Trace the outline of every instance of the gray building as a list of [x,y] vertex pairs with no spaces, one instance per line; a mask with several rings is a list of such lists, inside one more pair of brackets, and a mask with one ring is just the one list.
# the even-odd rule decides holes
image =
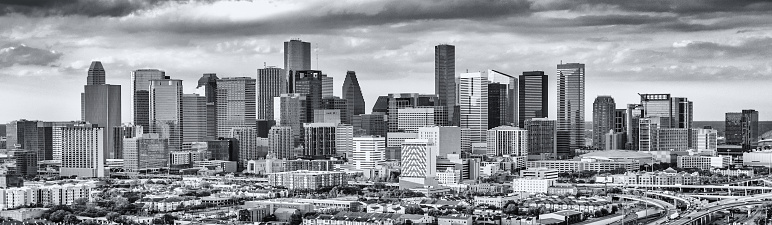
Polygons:
[[169,139],[164,138],[159,135],[154,133],[149,133],[139,137],[127,138],[123,140],[124,150],[123,154],[124,164],[124,171],[131,173],[143,170],[164,168],[169,166],[170,149],[169,148]]
[[370,114],[362,114],[353,116],[352,122],[354,129],[354,136],[358,137],[361,136],[376,136],[385,137],[387,133],[388,129],[387,117],[385,113],[374,113]]
[[573,158],[576,149],[584,148],[585,144],[584,136],[585,110],[585,65],[580,63],[557,64],[557,100],[558,104],[557,117],[557,154],[559,159]]
[[142,127],[144,132],[148,132],[150,127],[149,121],[150,101],[149,99],[150,93],[149,94],[150,80],[154,80],[169,79],[165,76],[165,72],[157,69],[141,69],[130,72],[132,81],[131,86],[132,90],[131,94],[132,98],[132,113],[134,124]]
[[725,129],[726,144],[733,145],[741,145],[745,151],[757,146],[759,139],[759,130],[758,111],[751,109],[747,109],[740,112],[730,112],[726,113],[725,125]]
[[610,96],[597,96],[593,104],[593,127],[592,134],[593,146],[601,149],[605,149],[606,144],[605,136],[609,131],[614,129],[615,123],[615,117],[616,105],[613,98]]
[[297,71],[304,70],[311,70],[311,46],[309,42],[304,42],[298,39],[299,40],[291,40],[284,43],[284,68],[286,71],[285,80],[289,80],[292,75]]
[[256,127],[256,80],[248,77],[225,77],[217,80],[217,137],[228,137],[232,128],[241,127]]
[[213,73],[209,73],[205,74],[198,80],[197,89],[201,89],[201,91],[206,98],[206,122],[207,126],[206,131],[206,135],[207,139],[212,140],[217,138],[217,81],[219,78]]
[[273,120],[273,99],[281,94],[287,93],[287,86],[285,78],[286,72],[284,69],[273,67],[262,68],[257,70],[256,88],[257,96],[257,120]]
[[346,115],[342,118],[342,122],[346,124],[352,124],[352,120],[353,116],[359,115],[365,113],[365,103],[357,77],[355,71],[347,71],[345,79],[342,88],[342,94],[346,101]]
[[456,121],[455,109],[457,102],[456,98],[457,94],[456,92],[455,53],[455,46],[446,44],[443,44],[435,46],[435,93],[439,98],[440,104],[444,105],[449,111],[448,116],[449,122],[443,124],[459,125],[454,123],[451,121]]
[[183,135],[183,131],[182,114],[183,110],[182,103],[183,89],[181,80],[163,79],[165,80],[150,80],[150,127],[149,132],[159,134],[161,138],[169,138],[168,145],[170,150],[174,151],[178,151],[182,149]]
[[518,117],[519,121],[518,123],[520,127],[524,127],[524,121],[534,118],[544,118],[548,117],[549,110],[548,109],[548,76],[542,71],[527,71],[520,75],[518,84],[519,86],[519,99],[518,103],[519,115]]
[[304,109],[305,115],[301,118],[304,123],[313,121],[313,114],[315,109],[322,109],[322,80],[325,75],[320,71],[316,70],[302,70],[293,72],[295,73],[290,78],[290,83],[288,93],[295,93],[304,95],[306,99]]
[[182,94],[182,122],[181,120],[182,127],[182,142],[201,142],[207,140],[207,106],[206,97],[195,94]]
[[533,118],[524,121],[524,129],[528,130],[528,155],[530,159],[536,159],[540,160],[545,159],[551,159],[557,156],[557,132],[556,121],[545,118]]
[[103,144],[106,158],[112,159],[117,157],[114,148],[114,135],[112,127],[120,126],[121,122],[121,85],[115,85],[105,84],[105,71],[100,61],[93,61],[88,72],[87,85],[84,86],[84,92],[82,96],[82,119],[85,121],[103,128],[102,130],[104,133]]

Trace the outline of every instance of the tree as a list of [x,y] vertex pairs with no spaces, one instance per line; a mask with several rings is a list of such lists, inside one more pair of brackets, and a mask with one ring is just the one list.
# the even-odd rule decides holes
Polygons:
[[49,220],[56,223],[63,222],[65,218],[65,216],[69,215],[70,213],[64,210],[58,210],[53,213],[51,213],[48,219]]
[[424,210],[419,207],[414,206],[410,206],[405,208],[405,214],[421,214],[421,215],[425,213]]
[[271,214],[272,215],[268,215],[264,217],[263,216],[263,220],[262,218],[263,222],[265,222],[276,221],[277,219],[275,215]]
[[116,212],[110,212],[106,215],[106,219],[109,221],[116,222],[116,220],[122,215]]
[[597,218],[602,217],[603,215],[601,211],[600,210],[596,210],[594,214],[594,217]]
[[290,217],[289,225],[298,225],[302,224],[303,220],[302,216],[299,214],[292,214]]
[[64,216],[63,222],[67,224],[77,224],[81,222],[76,216],[72,214],[67,214],[69,215]]
[[606,209],[604,208],[600,210],[602,215],[604,216],[609,215],[609,211]]

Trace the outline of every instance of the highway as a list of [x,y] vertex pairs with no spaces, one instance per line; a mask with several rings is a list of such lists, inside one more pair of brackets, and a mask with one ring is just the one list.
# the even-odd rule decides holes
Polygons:
[[687,215],[682,216],[681,218],[671,223],[671,224],[678,225],[690,224],[692,222],[708,214],[723,210],[739,207],[746,206],[754,206],[772,203],[772,201],[767,200],[763,201],[757,201],[740,201],[712,206],[706,209],[698,210],[692,212]]

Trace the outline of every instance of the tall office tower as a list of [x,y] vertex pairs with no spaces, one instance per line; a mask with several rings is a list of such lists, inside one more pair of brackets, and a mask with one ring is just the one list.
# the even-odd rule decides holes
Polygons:
[[210,74],[205,74],[198,80],[197,91],[199,94],[203,93],[203,96],[206,96],[206,121],[207,127],[206,136],[208,140],[213,140],[217,138],[217,124],[218,120],[217,113],[217,81],[220,79],[213,73],[208,73]]
[[112,127],[120,126],[121,122],[121,85],[115,85],[105,84],[105,72],[100,62],[94,61],[89,68],[88,77],[88,83],[84,87],[84,92],[82,96],[82,101],[83,117],[84,121],[103,127],[102,131],[105,132],[103,140],[104,142],[102,146],[105,151],[105,157],[111,159],[116,158],[114,150],[114,137]]
[[557,154],[560,159],[572,158],[575,154],[574,150],[579,149],[585,146],[584,135],[585,109],[585,65],[578,63],[570,63],[566,64],[561,64],[557,65],[558,89],[557,136]]
[[291,127],[287,126],[274,126],[269,130],[268,139],[270,152],[269,153],[272,157],[280,159],[295,159],[297,155],[293,152],[294,148],[294,137],[293,132]]
[[291,40],[284,43],[284,68],[287,73],[283,79],[288,80],[294,75],[295,71],[306,70],[311,70],[311,46],[309,42],[304,42],[298,39],[299,40]]
[[435,144],[438,149],[438,156],[442,158],[447,158],[449,154],[461,154],[461,128],[453,126],[454,127],[447,127],[433,126],[431,127],[424,127],[418,128],[418,135],[417,139],[426,139]]
[[686,128],[657,128],[655,132],[648,132],[655,136],[651,137],[651,139],[657,140],[649,143],[656,144],[649,147],[650,151],[685,151],[691,149],[692,141],[692,136],[690,133],[690,129]]
[[305,149],[303,155],[308,156],[329,157],[337,155],[336,148],[336,124],[328,123],[306,123],[303,125],[304,131],[304,136],[303,140]]
[[[348,101],[345,99],[339,97],[333,96],[331,97],[327,97],[322,99],[322,105],[321,109],[328,110],[338,110],[341,122],[343,122],[344,119],[349,117],[349,116],[347,109]],[[345,123],[348,124],[352,124],[350,123]]]
[[405,189],[415,187],[430,186],[437,181],[433,179],[436,175],[437,154],[438,152],[436,145],[428,140],[422,139],[409,139],[402,142],[401,158],[400,188]]
[[402,108],[397,110],[397,127],[399,132],[417,133],[419,128],[423,127],[427,127],[436,126],[434,108]]
[[694,137],[692,137],[692,143],[691,148],[698,150],[716,150],[718,145],[718,131],[714,129],[692,129],[693,131],[691,132]]
[[201,96],[197,94],[182,94],[182,118],[181,122],[182,126],[182,142],[202,142],[207,140],[207,113],[206,108],[207,104],[205,96]]
[[183,135],[182,111],[183,113],[182,100],[183,93],[182,80],[170,79],[162,80],[150,80],[150,127],[149,132],[159,134],[161,138],[169,138],[168,146],[171,151],[179,151],[182,149]]
[[[122,124],[121,126],[113,127],[114,133],[114,147],[116,155],[119,159],[123,159],[124,149],[123,142],[125,138],[131,138],[140,137],[144,134],[143,127],[129,124]],[[59,159],[61,159],[61,150],[59,150]],[[59,129],[59,135],[61,135],[61,131]]]
[[528,156],[528,138],[529,140],[528,130],[509,126],[500,126],[495,128],[494,128],[487,131],[487,151],[486,155],[491,156],[499,156],[508,155],[513,157],[518,156]]
[[322,78],[322,96],[323,98],[332,97],[334,96],[334,81],[333,77],[328,76],[327,77],[325,73],[324,76]]
[[239,127],[256,127],[256,80],[248,77],[228,77],[217,80],[217,137],[228,137],[232,128]]
[[741,145],[744,150],[750,150],[756,146],[759,138],[759,132],[758,111],[751,109],[747,109],[740,112],[729,112],[724,115],[726,116],[725,123],[725,129],[726,144],[733,145]]
[[616,105],[613,98],[610,96],[597,96],[593,104],[593,127],[592,133],[593,145],[597,148],[605,148],[606,145],[604,137],[610,130],[614,130],[615,122],[615,117]]
[[655,117],[643,117],[639,119],[639,131],[638,143],[639,151],[658,151],[658,138],[657,140],[659,130],[662,126],[662,121],[660,117],[653,116]]
[[99,85],[106,84],[106,73],[100,61],[92,61],[87,73],[87,85]]
[[[132,98],[132,113],[134,124],[140,126],[144,129],[143,132],[148,132],[150,127],[149,120],[150,122],[149,110],[150,112],[149,101],[150,91],[149,93],[150,80],[161,80],[166,78],[165,72],[157,69],[140,69],[131,72],[131,77],[132,81],[131,86],[132,90],[131,94]],[[121,146],[122,144],[122,138],[121,140]]]
[[507,108],[508,104],[508,91],[509,89],[507,84],[497,83],[490,83],[488,86],[488,130],[500,126],[507,125],[507,116],[510,111],[512,111]]
[[16,149],[7,151],[7,155],[15,165],[16,171],[17,174],[24,177],[33,177],[37,176],[38,166],[38,160],[37,152],[32,150]]
[[[447,124],[448,111],[445,105],[440,104],[438,97],[435,95],[424,95],[416,93],[394,93],[388,95],[384,101],[379,100],[376,105],[383,101],[387,105],[386,110],[388,125],[388,132],[398,132],[398,110],[405,108],[434,108],[435,125],[440,126],[446,126]],[[380,108],[379,111],[373,111],[376,112],[380,112]]]
[[627,110],[625,109],[615,109],[614,114],[614,124],[613,129],[615,133],[623,133],[627,131],[626,126],[627,128]]
[[355,71],[348,71],[342,87],[342,94],[346,101],[346,109],[347,113],[346,118],[343,119],[343,123],[348,124],[352,124],[352,117],[356,115],[363,114],[365,113],[365,103],[357,77]]
[[435,46],[435,93],[439,98],[440,104],[444,105],[449,112],[448,115],[449,122],[445,124],[452,125],[458,125],[451,122],[455,120],[456,115],[453,114],[457,101],[455,73],[455,46],[446,44],[442,44]]
[[259,143],[255,127],[233,127],[228,137],[234,138],[238,140],[239,146],[239,162],[246,164],[247,161],[251,160],[255,160],[259,159],[258,153]]
[[351,159],[353,162],[354,168],[358,170],[369,169],[375,169],[377,165],[385,161],[385,143],[386,141],[384,137],[363,136],[365,137],[357,137],[353,138],[353,150]]
[[82,124],[75,126],[62,128],[62,161],[60,171],[60,176],[97,177],[105,177],[105,152],[104,148],[105,128],[99,127],[95,124]]
[[38,140],[38,131],[37,127],[38,121],[31,121],[23,119],[20,120],[12,121],[7,124],[6,129],[6,144],[7,150],[18,149],[30,149],[37,148],[38,144],[37,142]]
[[314,113],[314,123],[333,123],[337,124],[341,123],[341,115],[340,110],[336,109],[317,109]]
[[378,97],[372,109],[372,113],[382,113],[387,114],[388,112],[389,106],[389,102],[390,96],[378,96]]
[[638,150],[639,148],[640,119],[643,114],[643,106],[640,104],[628,104],[626,112],[627,113],[626,118],[626,125],[627,123],[626,130],[627,141],[626,148],[628,150]]
[[643,115],[640,117],[659,117],[662,128],[690,128],[693,121],[692,106],[692,102],[686,98],[680,97],[673,97],[669,94],[640,94]]
[[458,98],[460,113],[459,115],[460,127],[466,128],[470,128],[470,139],[472,143],[485,143],[486,133],[488,129],[488,87],[489,81],[487,75],[481,72],[474,73],[462,73],[458,78]]
[[256,88],[257,96],[257,120],[272,120],[274,111],[273,106],[273,99],[287,92],[286,79],[285,80],[286,72],[284,69],[272,67],[262,68],[257,70]]
[[313,121],[313,110],[322,108],[322,79],[324,75],[319,70],[301,70],[295,72],[290,78],[289,90],[287,91],[290,93],[302,94],[306,97],[305,108],[305,113],[302,122],[308,122]]
[[365,114],[355,115],[352,120],[355,136],[376,136],[385,137],[388,130],[387,123],[387,116],[383,113],[373,113],[371,114]]
[[291,127],[295,140],[300,140],[301,134],[303,129],[302,126],[302,120],[305,108],[304,107],[305,96],[298,94],[281,94],[280,96],[274,98],[274,119],[276,122],[276,126],[280,126]]
[[353,143],[354,131],[353,126],[346,124],[337,124],[335,131],[335,146],[336,156],[341,156],[347,158],[351,158],[353,150]]
[[123,155],[124,163],[123,169],[128,173],[137,173],[144,170],[165,168],[169,166],[169,158],[170,154],[169,143],[169,139],[164,138],[154,132],[137,137],[123,139],[124,147]]
[[524,127],[524,121],[534,118],[544,118],[548,117],[549,110],[548,109],[548,76],[542,71],[528,71],[519,76],[519,103],[519,121],[518,123],[520,127]]
[[525,121],[524,127],[528,132],[528,151],[529,159],[535,159],[539,160],[548,159],[554,159],[557,155],[557,130],[556,121],[545,118],[533,118]]

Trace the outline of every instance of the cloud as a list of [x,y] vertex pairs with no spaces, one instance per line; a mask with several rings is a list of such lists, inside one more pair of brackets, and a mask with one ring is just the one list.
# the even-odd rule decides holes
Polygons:
[[22,44],[18,45],[6,46],[0,49],[0,68],[5,68],[17,65],[27,65],[46,66],[50,66],[60,58],[64,54],[51,50],[47,50],[30,47]]
[[203,1],[190,0],[186,1],[156,0],[7,0],[0,3],[0,15],[16,13],[34,17],[59,16],[64,16],[77,15],[89,17],[120,17],[147,10],[166,4],[173,3],[206,2],[211,2],[211,0]]

